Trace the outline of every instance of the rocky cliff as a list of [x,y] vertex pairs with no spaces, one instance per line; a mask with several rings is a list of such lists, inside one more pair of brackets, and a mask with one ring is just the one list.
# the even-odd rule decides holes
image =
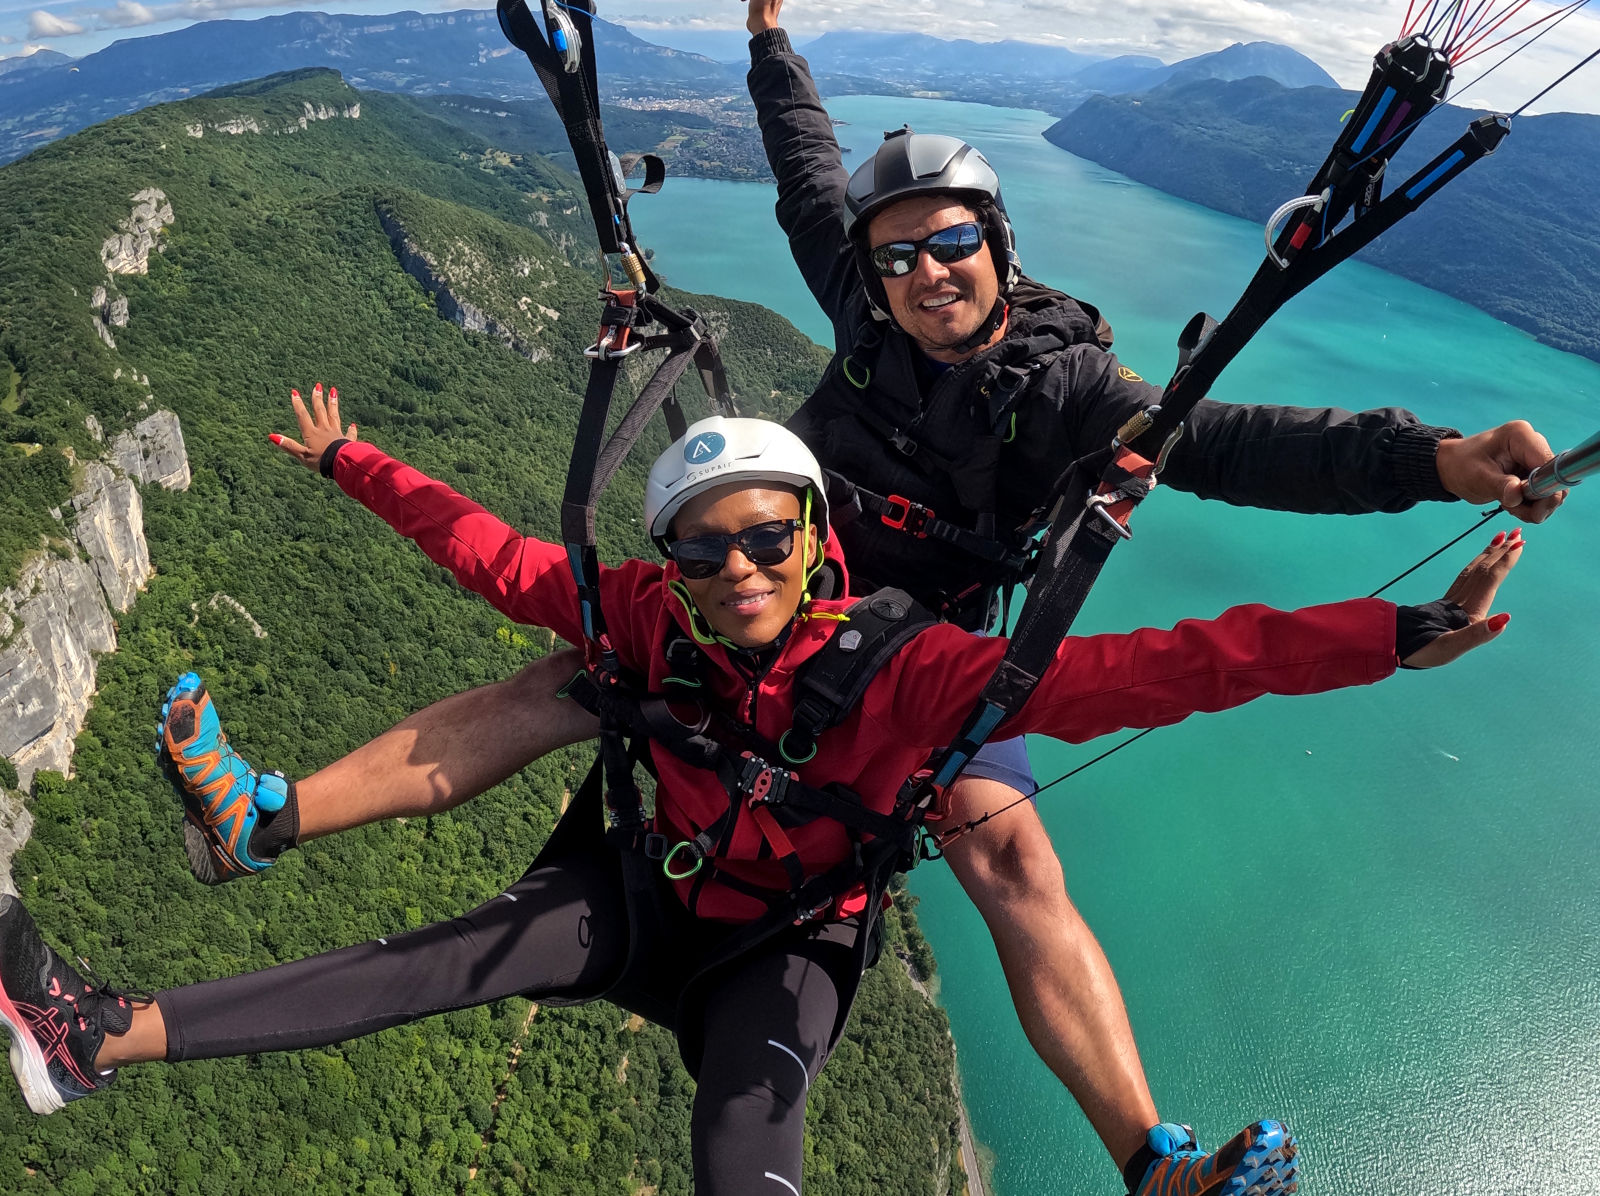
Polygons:
[[[98,461],[83,464],[81,481],[66,511],[54,512],[61,521],[61,534],[23,567],[11,588],[0,590],[0,755],[12,761],[24,790],[40,768],[69,773],[72,749],[95,690],[95,657],[116,647],[115,613],[127,612],[153,572],[143,530],[143,508],[135,478],[176,489],[188,486],[189,470],[176,415],[162,410],[115,439],[112,464]],[[10,854],[25,840],[31,823],[25,810],[0,787],[0,892],[8,888]]]
[[[376,212],[401,266],[434,298],[441,315],[469,331],[482,333],[500,340],[506,347],[533,362],[543,361],[548,352],[534,341],[550,322],[559,319],[559,312],[522,295],[516,303],[522,328],[515,328],[461,296],[472,275],[485,273],[488,263],[480,261],[456,261],[426,252],[411,236],[395,212],[380,204]],[[539,267],[534,261],[511,262],[511,273],[525,279]],[[462,242],[455,247],[460,254],[472,258],[470,248]]]

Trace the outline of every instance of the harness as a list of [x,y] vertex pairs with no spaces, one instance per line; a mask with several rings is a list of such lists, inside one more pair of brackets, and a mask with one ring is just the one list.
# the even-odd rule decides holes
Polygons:
[[[600,717],[600,753],[569,811],[604,806],[607,842],[618,851],[635,931],[624,982],[649,937],[662,879],[692,881],[688,904],[696,913],[714,883],[762,901],[767,912],[730,935],[707,968],[744,952],[778,931],[832,914],[861,914],[857,951],[864,961],[891,876],[914,860],[929,802],[880,813],[844,786],[813,787],[801,781],[797,769],[815,755],[817,738],[851,716],[876,673],[914,636],[938,620],[901,591],[883,590],[851,605],[841,627],[797,673],[794,720],[774,745],[716,715],[698,695],[709,663],[692,637],[679,633],[661,647],[673,669],[673,693],[653,693],[625,673],[609,637],[600,595],[595,529],[598,500],[655,412],[661,410],[675,439],[688,424],[672,390],[692,361],[716,410],[734,412],[714,339],[696,312],[669,308],[658,297],[659,284],[636,249],[626,208],[630,197],[606,145],[598,109],[591,27],[592,0],[544,0],[541,23],[525,0],[500,0],[497,13],[507,38],[531,60],[566,126],[591,205],[606,271],[599,336],[585,354],[592,360],[562,502],[562,536],[579,597],[586,667],[563,691]],[[653,771],[652,751],[665,750],[715,778],[728,800],[722,815],[675,844],[657,831],[636,778],[637,765]],[[717,863],[736,830],[752,824],[790,881],[787,890],[778,893],[751,885]],[[808,866],[788,832],[820,817],[836,821],[851,837],[850,857],[820,871]],[[616,379],[625,356],[663,348],[667,355],[608,436]],[[657,191],[664,173],[656,159],[640,192]],[[611,259],[620,265],[633,286],[613,285]]]
[[[939,418],[947,403],[913,412],[904,402],[875,401],[872,392],[886,343],[882,330],[871,322],[861,325],[850,352],[836,360],[823,384],[853,395],[848,411],[906,468],[948,484],[967,516],[961,522],[940,516],[933,507],[900,493],[880,494],[835,471],[826,470],[834,526],[843,527],[865,516],[904,536],[947,544],[967,557],[973,566],[961,589],[928,595],[941,617],[968,626],[988,623],[998,596],[1031,578],[1039,545],[1034,541],[1049,507],[1038,509],[1014,526],[998,517],[1002,447],[1017,436],[1017,415],[1060,353],[1074,344],[1110,345],[1111,331],[1093,307],[1025,279],[1017,287],[1018,302],[1074,302],[1083,312],[1065,328],[1047,327],[1007,338],[979,365],[982,374],[961,382],[970,407],[965,414],[944,413],[944,418],[960,418],[970,431],[958,459],[930,447],[929,419]],[[909,418],[894,418],[898,408]]]
[[[844,916],[876,908],[892,874],[916,859],[922,816],[908,809],[874,810],[855,792],[838,783],[819,788],[805,783],[797,770],[816,755],[818,737],[850,718],[876,675],[904,645],[938,620],[901,591],[886,589],[856,601],[840,620],[840,627],[795,674],[792,724],[773,743],[716,712],[700,697],[708,663],[698,643],[679,630],[668,637],[661,651],[672,667],[667,692],[651,692],[628,679],[606,686],[587,668],[563,692],[616,727],[632,741],[632,758],[654,771],[647,750],[664,749],[686,763],[713,775],[728,801],[720,814],[688,838],[672,842],[645,819],[641,835],[619,844],[657,863],[667,880],[691,882],[686,904],[696,915],[717,916],[714,883],[762,903],[767,911],[745,929],[745,948],[782,929],[827,915]],[[781,892],[754,885],[718,864],[738,830],[753,828],[763,841],[761,857],[780,863],[789,887]],[[852,843],[849,859],[824,869],[798,851],[788,833],[822,817],[843,826]]]

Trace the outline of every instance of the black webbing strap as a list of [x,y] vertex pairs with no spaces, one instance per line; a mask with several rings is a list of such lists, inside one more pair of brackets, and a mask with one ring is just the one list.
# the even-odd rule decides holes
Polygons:
[[[995,537],[984,536],[973,530],[940,518],[928,507],[899,495],[883,496],[854,485],[840,488],[840,492],[850,496],[841,508],[834,505],[830,485],[830,517],[834,523],[849,523],[853,509],[876,517],[884,525],[918,539],[932,539],[947,544],[988,563],[1003,565],[1009,570],[1020,573],[1028,564],[1029,554],[1017,550]],[[844,519],[836,518],[834,511],[844,511]]]
[[514,46],[523,51],[535,69],[565,127],[590,205],[602,254],[625,254],[630,275],[643,290],[656,292],[659,283],[637,250],[627,212],[627,198],[638,191],[652,193],[660,188],[665,172],[660,160],[646,155],[646,183],[635,191],[626,188],[605,141],[600,115],[592,20],[594,0],[547,0],[540,15],[530,9],[528,0],[498,0],[497,13],[503,33]]

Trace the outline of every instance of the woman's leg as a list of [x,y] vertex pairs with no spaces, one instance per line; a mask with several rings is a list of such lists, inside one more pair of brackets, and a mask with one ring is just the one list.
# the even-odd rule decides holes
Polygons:
[[627,912],[613,866],[598,858],[539,868],[481,907],[449,921],[252,973],[157,993],[154,1004],[136,1010],[128,1033],[108,1036],[95,1061],[101,1069],[160,1058],[173,1061],[326,1045],[442,1012],[482,1004],[511,995],[582,997],[601,994],[622,968],[628,945]]
[[760,948],[726,969],[711,989],[703,1011],[703,1043],[691,1129],[696,1192],[701,1196],[789,1196],[800,1192],[804,1114],[806,1093],[830,1054],[842,994],[852,993],[856,982],[854,954],[846,943],[789,938],[777,945]]

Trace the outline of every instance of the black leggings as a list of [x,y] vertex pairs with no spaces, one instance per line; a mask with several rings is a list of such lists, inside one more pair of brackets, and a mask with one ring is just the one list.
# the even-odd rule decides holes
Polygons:
[[[155,996],[168,1030],[168,1061],[324,1046],[440,1013],[520,994],[535,1000],[584,1001],[607,993],[623,969],[629,946],[628,909],[616,871],[602,860],[579,860],[537,867],[485,905],[452,920],[236,977],[164,991]],[[698,1085],[691,1126],[696,1190],[703,1196],[799,1193],[805,1094],[831,1052],[842,999],[848,1003],[859,977],[854,954],[836,935],[790,933],[775,938],[718,970],[698,1008],[683,1010],[680,1032],[699,1040]],[[664,956],[694,960],[715,945],[715,933],[682,915],[667,924],[683,928]],[[673,1000],[688,973],[655,978],[658,998]]]

